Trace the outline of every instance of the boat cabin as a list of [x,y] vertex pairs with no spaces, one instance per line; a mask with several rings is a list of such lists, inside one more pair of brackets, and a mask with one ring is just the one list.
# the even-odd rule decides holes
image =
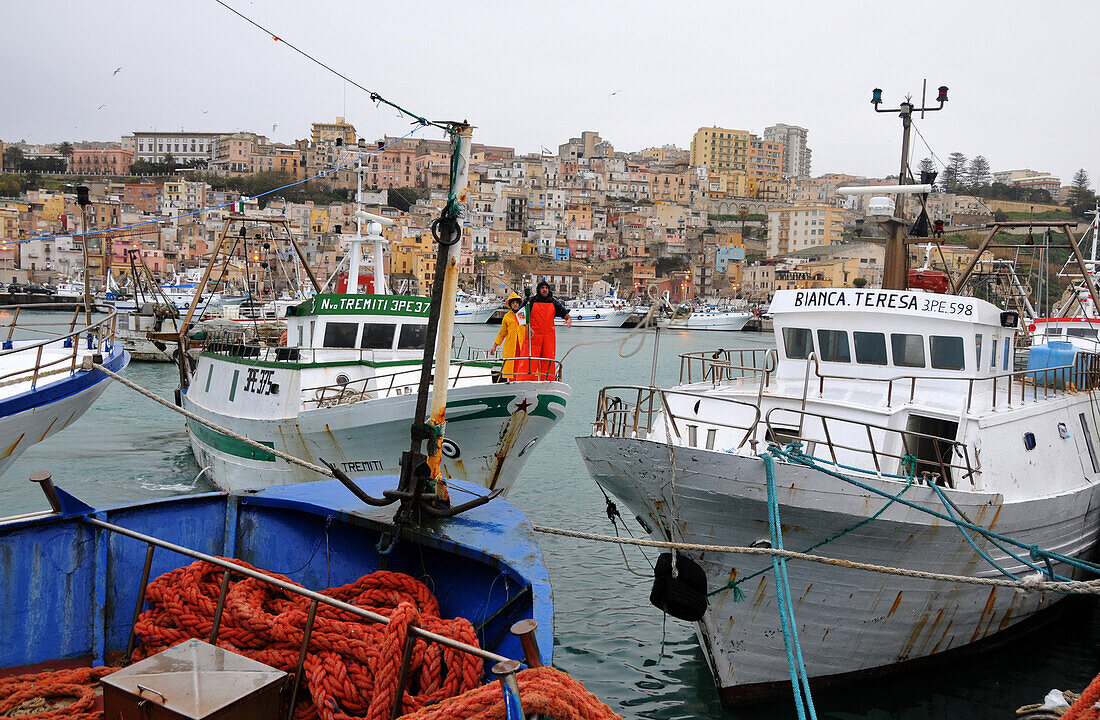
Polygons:
[[778,376],[803,378],[807,371],[805,361],[814,356],[822,375],[860,379],[885,379],[901,377],[937,377],[984,378],[1013,371],[1015,333],[1019,316],[976,298],[894,290],[846,289],[794,290],[778,292],[770,306],[779,357]]
[[424,350],[430,302],[428,298],[412,296],[355,294],[320,294],[288,310],[287,325],[287,346],[300,348],[327,349],[373,350],[379,353]]

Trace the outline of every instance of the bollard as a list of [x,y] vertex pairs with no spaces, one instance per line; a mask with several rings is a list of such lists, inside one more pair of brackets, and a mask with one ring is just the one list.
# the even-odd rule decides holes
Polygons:
[[525,657],[526,664],[530,668],[537,668],[542,666],[540,658],[540,654],[535,635],[535,631],[538,627],[537,622],[532,618],[517,621],[510,628],[511,633],[519,638]]
[[521,704],[518,684],[515,673],[520,668],[520,662],[513,660],[500,661],[492,667],[492,672],[500,681],[505,704],[505,720],[524,720],[525,716]]
[[62,507],[52,480],[52,474],[48,471],[36,471],[29,476],[30,481],[39,484],[41,489],[46,496],[54,513],[61,513]]

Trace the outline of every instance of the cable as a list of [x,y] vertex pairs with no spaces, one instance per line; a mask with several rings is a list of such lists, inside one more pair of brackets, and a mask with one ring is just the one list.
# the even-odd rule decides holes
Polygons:
[[[40,240],[71,238],[100,235],[150,225],[157,225],[203,214],[233,205],[236,201],[204,208],[185,214],[167,218],[144,221],[130,225],[93,231],[60,235],[37,236],[15,240],[7,240],[4,244],[16,244]],[[358,161],[362,158],[379,154],[399,142],[418,132],[421,126],[417,125],[407,133],[369,152],[355,154],[355,158],[344,164],[335,166],[303,180],[290,183],[256,195],[252,199],[264,197],[283,190],[300,185],[325,176],[344,168]]]
[[255,27],[270,35],[274,41],[281,42],[304,57],[365,92],[369,95],[371,100],[377,103],[383,103],[397,110],[401,113],[413,117],[420,126],[434,126],[449,133],[453,131],[449,125],[429,120],[398,105],[386,99],[376,92],[372,91],[281,37],[240,12],[221,0],[215,0],[215,2]]

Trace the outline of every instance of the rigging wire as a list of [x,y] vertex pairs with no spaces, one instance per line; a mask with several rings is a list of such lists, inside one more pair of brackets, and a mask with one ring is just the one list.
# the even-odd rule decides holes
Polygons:
[[378,93],[367,88],[319,59],[308,53],[234,8],[222,0],[215,0],[215,2],[255,27],[266,33],[276,42],[281,42],[302,56],[340,78],[368,94],[371,100],[376,103],[382,103],[397,110],[404,115],[409,115],[421,126],[431,125],[449,133],[453,133],[453,128],[448,124],[429,120],[425,117],[415,113],[385,98]]
[[[930,154],[946,172],[948,166],[935,152],[923,135],[920,130],[917,123],[913,120],[912,126]],[[989,213],[993,215],[993,212],[982,198],[974,195],[964,188],[964,192],[962,194],[976,201]]]

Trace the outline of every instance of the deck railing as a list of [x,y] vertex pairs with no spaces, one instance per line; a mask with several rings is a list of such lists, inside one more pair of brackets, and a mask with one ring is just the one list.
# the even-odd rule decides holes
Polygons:
[[[738,449],[750,441],[760,421],[760,411],[758,406],[746,401],[683,390],[665,389],[658,387],[625,385],[603,387],[599,394],[593,429],[602,436],[624,438],[643,438],[656,429],[655,424],[667,418],[670,432],[681,444],[695,445],[689,439],[688,425],[698,426],[702,424],[709,428],[721,428],[733,431],[738,438],[732,449]],[[703,401],[720,404],[729,409],[749,408],[752,419],[749,423],[735,423],[725,420],[726,413],[710,412],[705,423],[699,423],[698,407]],[[691,415],[674,411],[669,401],[669,397],[676,398],[684,397],[697,399]],[[714,449],[711,442],[706,442],[706,449]]]
[[[419,391],[421,366],[419,362],[411,362],[402,369],[380,375],[373,375],[343,382],[304,388],[302,394],[304,407],[328,407],[378,398],[413,394]],[[562,364],[555,360],[543,360],[548,365],[545,373],[532,373],[526,370],[518,370],[505,374],[500,363],[482,361],[457,361],[451,363],[451,376],[448,380],[449,388],[457,388],[462,381],[483,380],[487,379],[491,382],[537,380],[546,381],[553,380],[560,381],[562,377]],[[533,358],[531,362],[540,362],[539,358]]]
[[[0,387],[29,381],[33,390],[40,378],[57,374],[77,372],[80,365],[79,356],[82,345],[87,350],[109,349],[114,345],[117,326],[117,311],[112,308],[103,318],[90,322],[80,320],[80,315],[86,311],[79,307],[73,311],[73,317],[67,322],[49,322],[35,318],[20,324],[20,312],[24,307],[32,310],[53,309],[71,309],[71,304],[14,305],[11,318],[0,318],[0,335],[4,336],[0,352],[0,363],[9,364],[11,358],[20,358],[16,369],[0,374]],[[42,339],[15,347],[17,331],[49,335]],[[50,358],[44,353],[55,349],[65,350],[59,356]],[[52,326],[67,329],[57,331],[43,329]],[[33,355],[33,366],[29,363]]]
[[769,375],[775,370],[776,350],[769,348],[739,349],[720,349],[713,351],[701,351],[680,354],[680,384],[688,384],[698,382],[711,382],[713,386],[725,381],[760,374],[765,375],[765,386]]
[[823,448],[828,451],[828,458],[822,458],[840,469],[854,468],[877,473],[921,475],[921,470],[928,470],[930,481],[954,487],[959,479],[972,479],[981,468],[972,463],[968,447],[958,440],[914,430],[894,428],[861,420],[847,419],[799,408],[772,407],[765,415],[766,439],[781,446],[793,443],[801,444],[803,452],[820,457]]

